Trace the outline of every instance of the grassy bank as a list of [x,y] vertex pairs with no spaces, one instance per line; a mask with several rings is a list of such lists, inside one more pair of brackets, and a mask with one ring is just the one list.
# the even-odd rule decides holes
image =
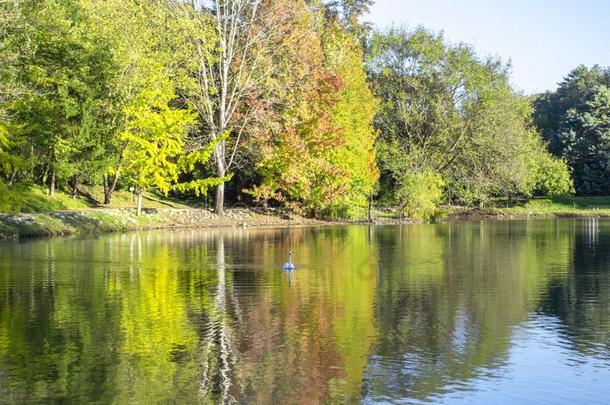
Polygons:
[[22,213],[14,215],[0,214],[0,239],[15,239],[27,237],[38,237],[139,230],[156,229],[204,228],[209,227],[275,227],[305,225],[320,225],[336,223],[317,220],[295,216],[286,216],[271,212],[267,214],[260,213],[247,209],[227,209],[225,215],[221,217],[206,209],[188,208],[146,208],[141,216],[137,216],[134,209],[101,208],[84,210],[62,211],[46,213]]
[[35,237],[69,235],[79,233],[125,231],[129,230],[153,228],[162,225],[161,221],[153,216],[145,215],[138,217],[126,212],[107,210],[95,211],[66,211],[46,213],[7,215],[0,215],[0,239],[15,239],[25,237]]
[[[192,204],[174,201],[150,194],[145,196],[143,215],[137,216],[134,209],[135,204],[129,192],[115,192],[112,206],[101,206],[99,202],[104,195],[101,189],[82,190],[76,198],[60,192],[50,197],[38,187],[32,186],[14,192],[13,198],[18,198],[19,203],[18,212],[0,214],[0,239],[15,239],[25,237],[37,237],[166,228],[191,228],[233,226],[253,227],[264,226],[317,225],[335,223],[354,223],[346,221],[323,221],[295,216],[276,211],[262,212],[251,209],[228,209],[225,216],[219,217],[209,210]],[[500,218],[536,218],[590,216],[610,216],[610,197],[566,197],[551,199],[536,199],[523,203],[510,204],[506,201],[497,201],[494,207],[486,208],[443,207],[437,220],[489,219]],[[376,224],[410,223],[409,218],[402,218],[392,209],[381,209],[373,211]]]
[[37,237],[138,230],[168,228],[182,228],[236,226],[282,226],[306,224],[320,224],[324,222],[295,216],[288,216],[272,211],[266,214],[259,213],[248,209],[228,209],[225,216],[219,217],[204,207],[202,203],[187,204],[152,194],[144,194],[144,213],[138,217],[135,212],[135,201],[129,192],[119,191],[114,194],[111,205],[102,206],[103,192],[102,188],[81,189],[75,198],[59,191],[49,197],[44,190],[34,185],[10,190],[10,195],[5,195],[3,203],[5,213],[0,213],[0,239],[14,239],[26,237]]
[[567,216],[610,216],[610,197],[564,197],[552,199],[535,199],[530,201],[522,206],[516,206],[502,209],[502,212],[515,215],[544,215]]
[[[0,205],[6,213],[15,214],[20,212],[27,213],[52,212],[66,210],[79,210],[93,208],[136,208],[135,197],[130,192],[117,190],[113,195],[112,204],[108,205],[102,205],[104,195],[102,187],[80,187],[75,197],[60,191],[51,196],[47,195],[47,190],[35,185],[8,188],[6,195],[0,196]],[[197,207],[188,203],[176,201],[151,193],[144,193],[144,207],[153,209],[170,208],[182,208]]]
[[542,218],[563,217],[587,217],[591,216],[602,217],[610,217],[610,197],[561,197],[559,198],[545,198],[535,199],[522,203],[512,204],[497,202],[494,207],[484,208],[468,208],[452,207],[448,209],[448,219],[468,219],[491,218],[519,218],[538,217]]

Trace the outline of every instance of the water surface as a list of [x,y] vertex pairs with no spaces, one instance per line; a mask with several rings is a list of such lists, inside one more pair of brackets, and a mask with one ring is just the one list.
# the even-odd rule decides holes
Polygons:
[[[541,221],[498,221],[379,227],[356,226],[260,230],[252,229],[161,231],[84,238],[40,240],[0,244],[0,402],[188,403],[228,402],[257,403],[376,402],[391,403],[605,403],[610,393],[610,221],[591,219],[568,219]],[[289,273],[280,269],[290,249],[299,268]]]

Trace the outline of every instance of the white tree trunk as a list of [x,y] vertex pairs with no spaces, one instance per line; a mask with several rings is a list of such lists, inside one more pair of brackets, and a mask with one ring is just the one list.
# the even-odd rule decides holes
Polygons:
[[225,183],[223,182],[217,187],[216,191],[215,212],[218,216],[223,216],[224,214],[224,197]]
[[137,215],[140,216],[142,211],[142,206],[143,192],[142,190],[138,190],[137,201]]
[[[259,89],[261,84],[270,73],[264,62],[268,56],[268,49],[265,45],[270,32],[264,37],[255,31],[261,0],[212,0],[208,2],[191,0],[192,8],[199,10],[205,24],[209,23],[208,17],[213,17],[218,40],[213,55],[209,55],[208,45],[204,38],[195,37],[199,68],[196,73],[199,84],[199,91],[191,99],[197,107],[202,121],[206,123],[211,141],[217,141],[219,136],[226,136],[225,132],[230,129],[231,143],[230,150],[226,151],[226,140],[219,141],[215,148],[214,155],[218,177],[224,178],[233,165],[235,157],[240,147],[243,133],[247,132],[247,124],[262,103],[262,99],[253,105],[243,102],[253,89]],[[223,181],[216,190],[215,213],[221,217],[224,213],[225,185]],[[179,2],[172,2],[175,11],[185,16],[189,16]]]
[[[216,147],[215,151],[218,174],[220,178],[224,178],[226,174],[225,162],[225,142],[223,139]],[[219,216],[224,216],[224,199],[225,183],[223,182],[216,188],[215,212]]]

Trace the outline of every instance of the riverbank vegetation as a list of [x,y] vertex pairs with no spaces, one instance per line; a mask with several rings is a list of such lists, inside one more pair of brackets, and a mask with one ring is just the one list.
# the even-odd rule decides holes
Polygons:
[[[145,194],[169,197],[174,201],[212,201],[219,216],[226,205],[235,203],[287,209],[297,214],[323,218],[366,218],[369,205],[398,207],[399,214],[424,219],[438,216],[439,206],[490,207],[499,199],[526,201],[533,197],[555,197],[573,194],[598,195],[609,194],[607,155],[610,150],[608,72],[600,68],[580,68],[570,74],[556,92],[528,98],[510,87],[510,66],[497,58],[481,57],[470,45],[449,43],[442,35],[422,28],[376,31],[362,21],[372,1],[272,0],[218,0],[210,2],[166,0],[1,0],[0,5],[0,167],[0,212],[30,211],[32,190],[53,202],[59,190],[75,199],[61,207],[112,206],[117,194],[131,197],[140,214]],[[54,207],[42,204],[40,212]]]
[[523,204],[514,205],[504,208],[498,208],[502,213],[521,217],[525,215],[546,216],[597,216],[610,217],[610,197],[581,197],[571,196],[569,197],[560,197],[544,199],[533,199]]

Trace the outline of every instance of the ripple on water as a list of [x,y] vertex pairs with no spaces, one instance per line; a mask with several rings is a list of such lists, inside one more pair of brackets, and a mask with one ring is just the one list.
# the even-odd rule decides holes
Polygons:
[[[273,230],[154,232],[81,239],[40,241],[0,246],[0,391],[17,403],[40,402],[220,402],[226,398],[255,403],[349,402],[426,403],[601,403],[609,396],[610,222],[550,221],[471,222],[405,227],[338,227]],[[294,250],[300,268],[289,274],[280,269],[288,250]]]

